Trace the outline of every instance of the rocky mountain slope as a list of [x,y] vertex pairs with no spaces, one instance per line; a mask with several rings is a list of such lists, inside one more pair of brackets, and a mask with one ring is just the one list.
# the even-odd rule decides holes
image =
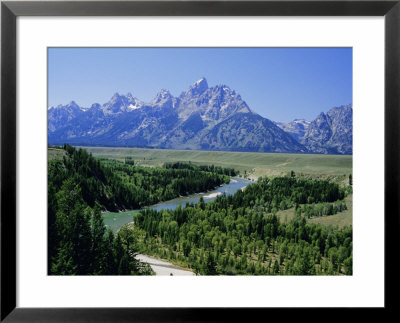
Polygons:
[[48,110],[48,136],[50,144],[60,144],[65,143],[87,145],[146,147],[185,149],[231,150],[246,151],[281,152],[306,152],[305,148],[272,122],[252,112],[240,95],[226,85],[208,86],[206,79],[202,78],[195,83],[178,97],[173,97],[168,90],[161,90],[151,102],[145,103],[129,94],[125,96],[117,93],[104,105],[94,104],[88,109],[78,107],[73,101],[69,105],[53,107]]
[[[161,90],[152,101],[146,103],[136,98],[130,93],[126,95],[114,94],[110,100],[102,105],[97,103],[88,108],[79,107],[74,101],[64,106],[59,106],[48,108],[48,144],[60,144],[117,146],[215,150],[306,153],[308,152],[331,153],[326,147],[332,145],[334,153],[348,153],[347,145],[348,125],[340,126],[341,112],[328,112],[326,124],[296,120],[291,124],[275,123],[251,111],[246,103],[237,92],[224,85],[209,87],[205,78],[201,78],[178,96],[174,97],[168,90]],[[335,128],[334,135],[332,129],[327,135],[323,129],[333,124]],[[345,144],[341,145],[339,140],[345,140]]]
[[277,123],[278,127],[290,134],[295,139],[306,147],[308,151],[315,153],[334,154],[352,154],[352,133],[353,129],[352,124],[352,104],[345,106],[335,107],[331,109],[326,113],[321,113],[316,119],[311,122],[297,119],[289,123]]
[[276,122],[277,126],[281,128],[283,130],[291,135],[296,141],[300,142],[300,141],[304,136],[311,122],[303,119],[296,119],[289,123]]
[[329,110],[326,114],[322,113],[313,121],[310,124],[304,136],[300,142],[304,144],[310,151],[322,153],[339,154],[352,154],[352,133],[353,129],[352,124],[352,105],[336,107]]

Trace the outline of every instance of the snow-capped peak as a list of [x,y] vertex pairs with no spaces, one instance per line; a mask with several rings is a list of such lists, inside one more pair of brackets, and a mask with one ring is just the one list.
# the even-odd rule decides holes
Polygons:
[[206,84],[207,82],[207,81],[205,77],[201,77],[198,81],[195,82],[195,84],[200,84],[205,82]]
[[157,96],[165,97],[170,96],[171,96],[170,92],[169,91],[165,89],[161,89]]
[[127,108],[128,111],[131,111],[139,109],[143,107],[142,105],[138,105],[130,104]]
[[208,85],[207,80],[203,77],[202,77],[192,85],[189,89],[187,93],[191,95],[199,95],[206,91],[208,89]]

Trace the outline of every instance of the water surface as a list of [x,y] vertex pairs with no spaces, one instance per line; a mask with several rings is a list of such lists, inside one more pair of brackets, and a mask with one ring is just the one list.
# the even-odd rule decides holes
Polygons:
[[[214,200],[217,196],[225,193],[227,195],[233,195],[237,191],[250,184],[251,181],[239,178],[232,178],[231,183],[223,185],[211,191],[200,193],[198,193],[188,196],[176,198],[171,200],[159,203],[149,207],[159,211],[167,209],[171,210],[175,209],[179,205],[185,206],[186,203],[198,203],[198,202],[202,196],[206,203]],[[105,225],[115,231],[117,231],[121,226],[125,224],[133,221],[133,215],[141,210],[132,210],[120,212],[104,212],[103,217]]]

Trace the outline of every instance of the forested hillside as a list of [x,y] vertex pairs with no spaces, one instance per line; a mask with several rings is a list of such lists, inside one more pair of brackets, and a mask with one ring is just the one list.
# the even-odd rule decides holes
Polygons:
[[101,161],[93,157],[83,149],[78,150],[66,144],[63,148],[65,152],[62,158],[50,159],[48,163],[48,253],[49,257],[48,270],[50,274],[62,275],[69,274],[81,275],[92,274],[149,274],[150,270],[148,266],[141,264],[133,258],[135,251],[134,238],[129,230],[121,230],[115,237],[111,231],[106,231],[101,214],[101,210],[116,210],[138,208],[182,195],[190,194],[195,192],[206,191],[229,181],[229,176],[220,173],[203,171],[199,169],[147,168],[135,166],[133,161],[120,162],[116,161]]
[[215,167],[204,169],[198,167],[182,164],[180,168],[167,166],[167,168],[154,168],[135,166],[133,161],[129,160],[122,162],[111,160],[103,160],[95,159],[83,149],[76,150],[73,146],[66,145],[65,150],[67,154],[63,159],[53,159],[49,161],[49,170],[48,179],[49,191],[58,190],[67,178],[71,178],[82,190],[83,199],[90,207],[94,207],[96,202],[105,210],[114,211],[124,209],[134,209],[153,204],[180,196],[210,190],[224,183],[229,182],[229,176],[223,173],[230,174],[233,170]]

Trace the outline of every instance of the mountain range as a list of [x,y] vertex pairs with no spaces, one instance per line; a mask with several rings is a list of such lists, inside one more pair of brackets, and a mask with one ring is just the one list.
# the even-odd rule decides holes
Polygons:
[[281,129],[288,133],[299,142],[306,147],[308,151],[313,153],[336,154],[352,154],[352,104],[344,106],[336,107],[331,109],[326,113],[321,112],[315,120],[311,121],[307,121],[303,119],[297,119],[289,123],[276,123]]
[[224,85],[209,87],[206,78],[201,78],[178,96],[174,97],[168,90],[162,89],[152,101],[146,103],[132,96],[132,94],[122,95],[115,93],[110,100],[102,105],[97,103],[88,108],[81,107],[73,101],[68,104],[48,108],[48,144],[61,144],[132,147],[234,151],[264,152],[352,154],[352,105],[333,108],[326,113],[321,113],[314,121],[296,120],[289,123],[274,122],[253,112],[237,92]]

